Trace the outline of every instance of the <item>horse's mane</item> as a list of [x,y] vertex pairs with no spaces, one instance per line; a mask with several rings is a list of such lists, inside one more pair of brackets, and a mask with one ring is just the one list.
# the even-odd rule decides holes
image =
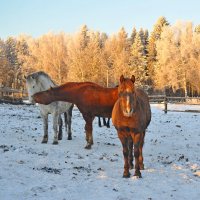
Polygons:
[[44,88],[44,89],[46,88],[47,89],[46,87],[47,82],[46,82],[47,80],[50,85],[47,86],[49,88],[50,86],[54,87],[57,86],[55,82],[51,79],[49,75],[42,71],[40,71],[30,74],[27,76],[27,80],[28,82],[32,80],[30,79],[34,79],[38,84],[40,81],[40,86],[41,84]]
[[54,88],[52,88],[56,90],[57,88],[62,89],[63,89],[67,88],[72,90],[80,88],[87,87],[87,89],[91,88],[96,90],[97,91],[108,90],[115,89],[117,88],[107,88],[97,84],[98,83],[91,82],[87,81],[89,82],[67,82],[61,85]]

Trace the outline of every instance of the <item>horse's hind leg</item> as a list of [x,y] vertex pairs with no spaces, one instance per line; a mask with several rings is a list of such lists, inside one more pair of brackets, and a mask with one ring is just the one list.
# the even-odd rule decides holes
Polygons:
[[106,125],[107,128],[110,128],[110,118],[108,118]]
[[73,106],[71,107],[70,108],[65,114],[64,112],[65,122],[65,127],[68,134],[68,140],[72,140],[71,124],[72,123],[71,120],[72,116],[72,112]]
[[132,133],[131,135],[133,140],[134,148],[135,165],[135,172],[134,176],[136,176],[140,178],[142,177],[141,175],[139,163],[139,157],[140,153],[139,150],[141,138],[141,134],[139,133],[136,134]]
[[103,125],[106,126],[107,126],[106,120],[107,119],[103,117]]
[[98,126],[101,127],[102,127],[101,123],[101,119],[102,118],[98,117]]
[[92,123],[94,119],[94,117],[83,114],[83,117],[86,123],[85,125],[86,139],[87,143],[85,147],[85,149],[91,149],[92,144],[93,146],[93,142],[92,127]]
[[59,116],[58,113],[54,113],[53,116],[53,123],[54,137],[53,144],[58,144],[58,132],[57,134],[58,120]]
[[143,157],[143,148],[144,142],[145,132],[141,134],[141,139],[139,149],[139,162],[140,170],[144,170]]
[[61,115],[61,113],[58,118],[58,124],[59,128],[58,135],[58,140],[62,140],[62,135],[63,137],[62,130],[63,123]]
[[118,131],[118,136],[122,144],[123,148],[124,164],[124,171],[123,176],[124,178],[128,178],[130,177],[129,166],[129,159],[128,161],[129,153],[128,142],[128,138],[123,135],[124,134]]
[[47,143],[48,141],[48,115],[42,115],[43,121],[43,125],[44,133],[42,141],[42,143]]
[[129,158],[129,169],[133,169],[134,165],[133,164],[133,141],[131,135],[128,139],[128,143],[129,153],[128,160]]

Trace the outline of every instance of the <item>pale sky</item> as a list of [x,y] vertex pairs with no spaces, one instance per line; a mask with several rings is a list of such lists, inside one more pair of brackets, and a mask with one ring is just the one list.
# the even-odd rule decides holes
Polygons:
[[154,24],[160,16],[165,16],[169,23],[174,24],[177,20],[188,21],[192,21],[194,25],[200,24],[200,0],[0,0],[0,38],[5,39],[9,36],[16,36],[20,34],[27,34],[36,37],[40,36],[51,31],[56,33],[62,31],[69,33],[73,33],[78,31],[82,25],[86,24],[89,29],[108,33],[109,34],[117,33],[121,27],[124,27],[129,34],[135,26],[137,30],[142,27],[151,31]]

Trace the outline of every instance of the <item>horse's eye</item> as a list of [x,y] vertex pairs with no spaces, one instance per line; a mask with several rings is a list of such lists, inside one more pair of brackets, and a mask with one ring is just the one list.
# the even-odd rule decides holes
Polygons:
[[35,86],[32,87],[35,88]]

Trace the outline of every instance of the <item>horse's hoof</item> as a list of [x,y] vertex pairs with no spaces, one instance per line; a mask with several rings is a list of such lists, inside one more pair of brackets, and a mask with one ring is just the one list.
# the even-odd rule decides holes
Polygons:
[[140,170],[144,170],[144,165],[140,165]]
[[42,140],[41,144],[42,143],[43,144],[47,144],[48,141],[46,140]]
[[132,164],[130,164],[129,167],[129,169],[134,169],[134,165]]
[[52,141],[54,142],[51,144],[56,145],[58,144],[58,141]]
[[85,149],[91,149],[91,144],[87,144],[85,147]]
[[68,140],[72,140],[72,136],[68,136]]
[[60,136],[58,136],[58,140],[62,140],[62,137]]
[[130,178],[130,173],[126,174],[128,173],[124,173],[123,176],[123,178]]
[[139,172],[135,172],[134,176],[138,178],[142,178],[141,173]]

